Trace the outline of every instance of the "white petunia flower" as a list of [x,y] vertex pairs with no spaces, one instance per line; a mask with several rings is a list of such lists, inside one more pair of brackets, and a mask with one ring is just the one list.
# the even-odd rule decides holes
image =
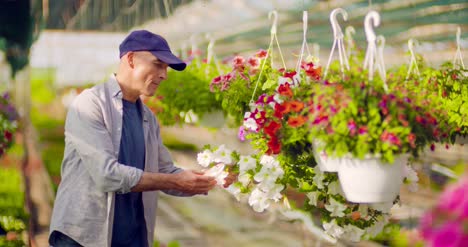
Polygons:
[[204,167],[208,167],[213,160],[213,154],[210,150],[206,149],[208,150],[204,150],[202,153],[198,153],[197,157],[197,161],[200,165]]
[[319,192],[309,192],[305,195],[309,198],[309,205],[317,206],[318,196],[319,198]]
[[342,237],[350,241],[354,242],[358,242],[360,241],[363,234],[365,234],[366,231],[360,228],[350,224],[344,227],[344,233]]
[[260,160],[260,164],[269,168],[276,165],[279,165],[279,162],[272,156],[266,155],[262,155],[261,159]]
[[256,123],[255,119],[251,118],[246,118],[248,119],[244,120],[243,124],[246,129],[252,131],[257,131],[258,127],[257,123]]
[[321,172],[317,169],[313,179],[314,183],[316,184],[319,189],[323,189],[324,187],[323,181],[325,178],[324,173]]
[[217,150],[213,153],[213,161],[219,163],[228,164],[226,165],[232,164],[232,156],[231,158],[232,151],[226,148],[225,148],[224,144],[222,145],[220,145]]
[[204,175],[214,177],[218,185],[224,185],[225,181],[225,179],[228,175],[228,172],[224,171],[225,164],[219,164],[215,166],[214,166],[206,171],[205,171]]
[[343,234],[344,233],[344,229],[342,227],[338,226],[335,219],[334,218],[331,222],[327,222],[323,223],[323,227],[326,233],[336,238],[340,238]]
[[246,156],[242,155],[241,157],[240,155],[240,159],[238,163],[239,165],[239,169],[240,173],[242,173],[252,169],[255,169],[256,167],[256,159],[251,156]]
[[326,204],[325,207],[331,214],[332,217],[342,217],[345,215],[344,212],[345,208],[346,210],[346,206],[332,198],[330,198],[330,204]]
[[263,167],[260,172],[256,173],[254,176],[254,180],[257,182],[265,184],[275,184],[276,181],[278,177],[270,172],[270,169],[266,169]]
[[409,182],[408,189],[412,192],[416,192],[418,189],[418,183],[419,179],[417,174],[415,170],[410,166],[409,165],[405,165],[404,168],[404,177],[406,177],[408,184]]
[[254,211],[258,212],[262,212],[267,208],[269,207],[268,195],[264,192],[259,189],[260,188],[255,188],[252,192],[248,200],[249,205],[253,208]]
[[251,181],[251,179],[252,179],[250,174],[246,173],[240,173],[238,177],[238,181],[242,184],[242,186],[246,187]]
[[280,184],[276,184],[272,186],[271,186],[267,192],[269,199],[274,200],[272,201],[278,202],[282,197],[281,191],[284,189],[284,185]]
[[328,186],[328,193],[333,195],[340,194],[342,195],[343,193],[340,185],[338,181],[335,181],[331,182]]
[[[281,99],[281,95],[279,94],[275,94],[273,98],[276,103],[281,104],[285,101]],[[274,108],[274,104],[272,107]]]
[[240,197],[241,191],[240,186],[235,183],[232,184],[228,187],[225,189],[235,197],[237,201],[240,201]]
[[245,112],[244,115],[244,119],[250,118],[252,113],[250,112]]

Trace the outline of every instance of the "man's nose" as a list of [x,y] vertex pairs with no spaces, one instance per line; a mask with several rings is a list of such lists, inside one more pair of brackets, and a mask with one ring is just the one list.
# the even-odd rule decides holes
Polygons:
[[162,81],[163,80],[167,79],[167,69],[162,69],[164,70],[159,71],[159,77]]

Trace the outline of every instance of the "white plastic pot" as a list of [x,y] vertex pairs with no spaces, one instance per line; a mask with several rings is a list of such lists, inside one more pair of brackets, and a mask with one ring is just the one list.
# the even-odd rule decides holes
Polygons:
[[318,168],[323,172],[338,172],[338,170],[342,158],[338,158],[332,157],[326,154],[327,153],[323,150],[319,151],[321,148],[323,144],[322,143],[318,141],[314,141],[312,145],[313,145],[313,154],[315,159],[317,163]]
[[356,203],[371,203],[392,202],[400,192],[400,188],[403,182],[403,169],[408,160],[408,155],[401,155],[396,157],[393,164],[386,164],[381,161],[380,158],[373,156],[369,156],[362,160],[355,158],[342,158],[338,171],[339,180],[347,200]]

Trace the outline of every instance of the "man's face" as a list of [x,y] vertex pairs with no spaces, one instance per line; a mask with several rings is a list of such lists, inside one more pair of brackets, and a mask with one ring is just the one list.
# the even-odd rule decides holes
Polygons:
[[130,60],[133,68],[133,85],[134,89],[139,91],[141,95],[150,96],[154,95],[155,92],[161,82],[167,78],[167,71],[168,65],[158,59],[152,54],[150,52],[142,51],[140,52],[134,52],[133,59]]

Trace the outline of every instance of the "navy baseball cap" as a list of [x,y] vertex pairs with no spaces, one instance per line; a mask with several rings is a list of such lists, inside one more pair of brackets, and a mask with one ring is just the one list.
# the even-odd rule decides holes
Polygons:
[[169,65],[173,69],[180,71],[184,70],[186,67],[186,63],[184,62],[172,53],[166,40],[161,36],[145,30],[137,30],[130,33],[119,46],[120,54],[120,58],[130,51],[149,51],[157,58],[161,61]]

